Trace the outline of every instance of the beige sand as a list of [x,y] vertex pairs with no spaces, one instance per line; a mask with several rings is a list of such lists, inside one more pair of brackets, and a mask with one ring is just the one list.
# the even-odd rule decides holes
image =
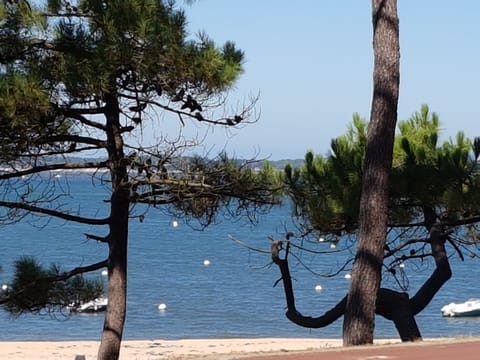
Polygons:
[[[338,339],[292,338],[256,338],[254,339],[207,339],[185,340],[155,340],[123,341],[120,360],[234,360],[246,357],[310,352],[338,348],[342,347],[342,341]],[[0,341],[0,360],[74,360],[77,355],[84,355],[86,360],[95,360],[99,342],[95,341],[40,341],[6,342]],[[422,345],[448,343],[467,339],[445,338],[426,339]],[[376,345],[401,344],[399,339],[375,340]],[[470,339],[478,341],[478,337]]]
[[[263,338],[259,339],[207,339],[170,341],[165,340],[139,341],[123,341],[120,359],[125,360],[178,360],[183,359],[226,360],[238,359],[244,356],[272,353],[284,353],[296,351],[315,350],[341,346],[341,340],[331,339],[298,339]],[[24,342],[0,342],[0,360],[74,360],[76,355],[85,355],[86,360],[95,360],[99,342],[95,341],[47,341],[43,342],[31,341]]]

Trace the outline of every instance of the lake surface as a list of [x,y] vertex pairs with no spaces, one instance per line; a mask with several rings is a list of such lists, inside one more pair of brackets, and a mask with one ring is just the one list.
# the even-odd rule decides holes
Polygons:
[[[288,205],[260,217],[258,225],[252,227],[244,220],[237,221],[225,220],[202,231],[193,230],[180,220],[165,215],[156,209],[150,209],[142,223],[135,219],[130,223],[128,303],[124,339],[157,339],[255,337],[303,337],[340,338],[343,318],[323,329],[305,329],[291,323],[285,316],[285,302],[282,284],[273,286],[280,276],[278,267],[270,265],[270,255],[251,251],[228,238],[232,236],[256,248],[269,250],[269,236],[283,239],[286,227],[291,230]],[[34,220],[28,218],[17,224],[0,227],[0,241],[1,259],[0,284],[7,283],[12,271],[13,261],[23,255],[36,256],[45,265],[56,262],[66,269],[103,260],[107,255],[106,245],[85,239],[84,232],[105,235],[97,228],[53,220],[47,223],[46,219]],[[427,308],[416,318],[423,337],[438,337],[460,335],[480,335],[480,318],[449,319],[441,316],[440,307],[453,301],[460,302],[480,296],[477,280],[480,262],[468,259],[462,263],[454,256],[451,263],[454,275]],[[0,340],[41,340],[98,339],[103,325],[103,314],[76,314],[72,316],[26,315],[14,319],[0,309]],[[305,315],[318,316],[328,310],[345,295],[348,288],[347,270],[335,278],[326,278],[315,276],[291,258],[291,267],[298,310]],[[89,176],[79,175],[68,183],[76,208],[84,210],[87,216],[105,216],[107,207],[101,201],[109,196],[107,191],[98,185],[93,187]],[[302,262],[317,272],[327,272],[335,269],[343,261],[343,256],[298,254]],[[406,271],[411,277],[412,294],[430,273],[433,267],[420,271],[411,264],[406,264]],[[376,338],[398,337],[393,324],[380,317],[376,317]],[[166,311],[157,310],[160,303],[166,304]],[[315,291],[316,285],[321,285],[322,291]],[[101,271],[93,276],[102,278]],[[171,225],[178,220],[178,226]]]

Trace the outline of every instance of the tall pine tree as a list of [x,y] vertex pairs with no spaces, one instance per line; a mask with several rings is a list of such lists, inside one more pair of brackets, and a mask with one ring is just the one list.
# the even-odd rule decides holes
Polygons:
[[[230,41],[219,47],[203,33],[194,39],[187,35],[185,14],[173,1],[151,0],[52,0],[46,2],[2,1],[0,8],[0,131],[1,163],[3,170],[0,176],[1,191],[6,194],[0,203],[2,220],[12,222],[28,213],[45,215],[98,227],[97,233],[86,235],[91,239],[105,243],[109,250],[108,258],[103,261],[49,277],[53,281],[65,280],[69,276],[108,267],[108,302],[98,359],[118,359],[126,312],[128,227],[133,202],[171,206],[186,216],[202,219],[204,224],[210,223],[219,209],[233,203],[241,210],[251,211],[257,205],[272,204],[271,177],[267,174],[255,174],[249,167],[222,156],[217,159],[193,159],[188,163],[182,162],[181,150],[193,145],[180,136],[171,140],[162,133],[156,146],[141,146],[146,121],[159,128],[163,114],[173,114],[166,121],[177,121],[184,127],[191,122],[228,127],[249,122],[252,107],[248,106],[231,115],[219,114],[213,110],[225,101],[225,91],[231,87],[242,72],[243,53]],[[57,189],[50,171],[78,169],[106,170],[107,175],[104,179],[110,186],[109,215],[103,218],[91,218],[65,210],[54,201],[59,197],[48,189]],[[97,160],[72,164],[68,155],[87,156],[95,152]],[[169,177],[171,169],[184,175],[182,179]],[[38,182],[39,178],[45,191],[39,191]],[[19,299],[20,293],[4,301]]]

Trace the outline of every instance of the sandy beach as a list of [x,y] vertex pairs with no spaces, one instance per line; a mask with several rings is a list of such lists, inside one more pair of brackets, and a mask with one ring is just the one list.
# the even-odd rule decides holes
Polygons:
[[[274,360],[303,360],[386,359],[428,360],[432,358],[449,360],[455,357],[464,360],[470,360],[477,359],[480,348],[480,339],[476,337],[462,337],[458,338],[441,338],[429,339],[416,343],[402,343],[398,340],[377,340],[373,346],[343,348],[341,339],[285,338],[232,339],[158,340],[124,341],[122,347],[120,359],[125,360]],[[95,360],[99,341],[28,341],[20,342],[0,341],[0,360],[73,360],[79,355],[83,355],[86,360]]]
[[[231,360],[249,356],[273,354],[286,354],[294,352],[316,351],[325,349],[341,347],[342,341],[338,339],[288,338],[263,338],[259,339],[209,339],[179,340],[123,341],[120,359],[125,360],[176,360],[185,359],[222,360]],[[24,342],[0,342],[0,360],[73,360],[76,355],[85,355],[86,360],[95,360],[99,342],[97,341],[26,341]]]

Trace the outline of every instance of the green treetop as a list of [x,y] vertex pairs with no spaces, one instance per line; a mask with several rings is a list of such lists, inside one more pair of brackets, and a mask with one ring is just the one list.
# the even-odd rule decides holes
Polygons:
[[[255,121],[251,117],[255,100],[234,114],[217,113],[225,104],[225,91],[231,88],[242,72],[243,54],[231,41],[219,47],[202,32],[193,38],[186,30],[186,15],[173,0],[95,0],[32,2],[21,0],[0,2],[0,160],[2,167],[0,181],[0,223],[13,223],[28,214],[39,214],[92,226],[96,229],[85,236],[108,246],[108,257],[102,261],[63,272],[57,267],[52,271],[38,271],[35,282],[16,281],[15,293],[0,298],[0,304],[16,301],[17,305],[32,304],[21,296],[35,295],[37,291],[26,291],[25,285],[42,286],[52,297],[43,296],[41,304],[35,304],[35,310],[49,305],[50,299],[59,304],[60,288],[44,286],[43,278],[56,282],[106,267],[108,271],[108,302],[98,359],[118,359],[126,311],[128,227],[130,218],[143,219],[148,206],[164,208],[166,212],[202,220],[202,225],[212,223],[219,210],[233,216],[247,212],[250,216],[261,207],[268,207],[277,201],[272,168],[259,173],[252,169],[250,161],[237,162],[224,155],[211,159],[186,157],[185,152],[201,141],[183,138],[182,129],[191,123],[230,127]],[[65,205],[68,194],[57,192],[63,189],[50,171],[88,169],[95,174],[93,183],[109,186],[109,212],[105,218],[91,218]],[[30,274],[29,269],[39,270],[36,262],[27,259],[16,266],[21,273]],[[166,134],[161,127],[164,121],[179,122],[179,134]],[[155,129],[155,144],[145,144],[143,134],[148,129]],[[90,161],[73,162],[71,158],[91,158],[92,153],[96,156]],[[137,202],[149,205],[144,207],[133,207]]]
[[[425,226],[429,229],[433,223],[440,222],[446,226],[465,225],[475,220],[480,214],[477,209],[479,180],[477,161],[480,154],[480,139],[470,140],[460,131],[455,137],[439,145],[440,123],[437,114],[429,112],[428,106],[423,105],[420,111],[412,115],[410,119],[399,122],[394,145],[394,155],[390,190],[389,223],[390,227],[414,226]],[[304,167],[297,169],[286,166],[285,179],[292,197],[295,201],[296,210],[308,228],[321,236],[338,236],[356,232],[361,184],[363,159],[365,150],[366,124],[358,115],[354,115],[353,123],[345,135],[333,140],[330,153],[326,156],[314,156],[311,151],[306,154]],[[434,219],[423,218],[426,207],[434,211]]]
[[[480,141],[477,137],[472,141],[461,132],[457,133],[456,137],[439,144],[440,122],[437,114],[430,112],[427,106],[423,105],[420,111],[412,115],[410,119],[399,122],[394,144],[394,152],[388,196],[388,229],[380,264],[387,275],[393,277],[401,291],[408,291],[408,277],[405,271],[404,262],[419,261],[416,265],[431,264],[427,259],[432,258],[435,265],[432,273],[413,296],[390,289],[380,288],[376,298],[375,312],[394,322],[402,341],[416,341],[422,338],[414,317],[425,308],[452,274],[448,258],[454,253],[463,260],[465,254],[473,258],[480,256],[478,249],[480,229],[480,176],[478,164],[480,153]],[[289,233],[285,241],[275,241],[272,245],[272,258],[281,270],[287,302],[287,317],[296,324],[307,327],[316,328],[327,326],[346,312],[347,296],[323,315],[315,318],[304,316],[296,309],[288,264],[288,253],[300,249],[317,253],[337,253],[343,249],[351,249],[358,239],[360,202],[365,151],[367,123],[354,114],[353,124],[345,135],[333,140],[330,153],[324,156],[307,152],[304,165],[299,169],[286,165],[284,178],[288,194],[293,201],[296,216],[301,233],[296,235],[302,239],[301,244],[294,244],[293,233]],[[322,246],[323,242],[334,244],[334,250],[318,251],[312,244]],[[339,268],[338,272],[346,269],[354,258],[353,253]],[[278,255],[282,249],[284,255],[283,259]],[[303,241],[313,237],[314,242]]]

